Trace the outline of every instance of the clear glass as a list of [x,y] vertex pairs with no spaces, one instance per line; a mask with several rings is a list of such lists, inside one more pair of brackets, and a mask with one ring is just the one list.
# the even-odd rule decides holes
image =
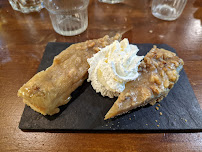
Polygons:
[[27,13],[39,11],[43,8],[43,3],[42,5],[43,0],[9,0],[9,2],[14,10],[15,10],[19,11],[23,13]]
[[187,2],[187,0],[153,0],[152,3],[152,14],[156,17],[163,20],[169,20],[169,21],[177,19],[181,14],[182,13],[185,6]]
[[89,0],[44,0],[44,4],[45,8],[49,11],[49,13],[54,30],[59,34],[66,36],[70,36],[77,35],[83,32],[87,29],[88,25],[88,14],[87,9],[89,2]]
[[102,2],[112,4],[124,2],[124,0],[99,0],[97,1]]

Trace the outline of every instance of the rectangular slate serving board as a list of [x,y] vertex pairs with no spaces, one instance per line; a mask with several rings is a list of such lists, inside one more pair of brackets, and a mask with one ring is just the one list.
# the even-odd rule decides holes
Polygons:
[[[179,81],[175,85],[166,98],[164,98],[160,103],[159,111],[155,109],[158,103],[153,106],[148,105],[142,108],[135,109],[128,113],[109,120],[104,121],[104,116],[113,104],[116,98],[112,99],[102,96],[94,91],[89,83],[85,81],[82,86],[77,89],[73,92],[71,101],[67,104],[60,107],[61,112],[52,116],[44,116],[36,112],[26,105],[20,121],[19,128],[25,131],[85,131],[89,132],[100,131],[121,131],[144,132],[196,132],[202,130],[202,112],[184,70],[181,70]],[[41,63],[38,69],[38,72],[45,69],[51,65],[54,57],[69,46],[72,44],[68,43],[60,43],[50,42],[46,47]],[[153,44],[137,44],[139,51],[138,55],[145,55],[153,46]],[[157,44],[157,47],[166,49],[176,53],[174,49],[165,44]],[[163,115],[159,115],[161,111]]]

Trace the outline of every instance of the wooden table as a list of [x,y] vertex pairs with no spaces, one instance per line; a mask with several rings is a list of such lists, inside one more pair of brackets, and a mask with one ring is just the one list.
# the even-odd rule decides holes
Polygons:
[[0,3],[0,93],[0,151],[18,151],[22,152],[27,151],[97,151],[101,152],[106,151],[176,151],[202,151],[202,133],[152,133],[148,134],[144,133],[56,133],[34,132],[24,132],[19,129],[18,126],[24,106],[22,99],[17,97],[17,90],[36,73],[39,64],[43,55],[45,47],[48,42],[80,42],[89,39],[102,37],[106,34],[113,34],[117,32],[127,32],[122,36],[128,38],[131,43],[165,43],[175,48],[178,54],[185,62],[184,68],[187,74],[199,103],[202,108],[202,0],[189,0],[181,17],[175,21],[169,22],[160,20],[152,16],[150,6],[151,8],[150,0],[129,0],[122,4],[111,5],[98,2],[97,0],[91,0],[89,6],[89,25],[86,31],[78,36],[70,37],[61,36],[54,32],[47,12],[44,8],[40,13],[23,14],[12,9],[7,0],[1,0]]

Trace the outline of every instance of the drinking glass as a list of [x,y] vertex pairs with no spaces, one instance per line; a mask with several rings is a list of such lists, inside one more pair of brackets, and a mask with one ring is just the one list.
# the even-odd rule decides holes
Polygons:
[[156,17],[163,20],[171,20],[169,21],[177,19],[181,14],[182,13],[185,6],[187,2],[187,0],[153,0],[152,3],[152,14]]
[[70,36],[77,35],[81,33],[87,29],[88,23],[88,14],[87,9],[89,2],[89,0],[44,0],[44,4],[45,8],[49,11],[49,13],[54,30],[59,34],[66,36]]
[[42,5],[43,0],[9,0],[9,2],[14,10],[15,10],[19,11],[23,13],[27,13],[39,11],[43,8],[43,3]]

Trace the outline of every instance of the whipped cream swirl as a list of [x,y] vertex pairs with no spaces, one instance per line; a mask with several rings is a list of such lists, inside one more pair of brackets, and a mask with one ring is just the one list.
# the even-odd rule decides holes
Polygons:
[[90,66],[88,70],[89,75],[88,80],[88,82],[91,81],[91,84],[94,89],[97,93],[100,92],[102,96],[107,96],[111,98],[115,96],[117,96],[125,89],[125,85],[127,82],[135,80],[139,75],[138,72],[138,67],[140,63],[140,61],[145,57],[143,56],[137,56],[137,52],[139,51],[138,46],[129,44],[129,40],[125,38],[120,42],[116,40],[112,44],[107,46],[103,48],[91,58],[87,60]]

